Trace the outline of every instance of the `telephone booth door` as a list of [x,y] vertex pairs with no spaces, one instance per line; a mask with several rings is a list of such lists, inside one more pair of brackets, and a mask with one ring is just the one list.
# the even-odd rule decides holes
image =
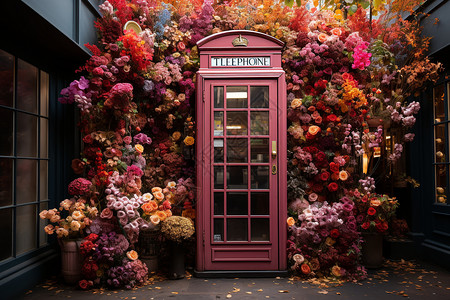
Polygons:
[[[285,222],[286,216],[286,129],[284,72],[279,68],[275,71],[267,67],[263,70],[250,69],[251,74],[245,72],[250,68],[231,68],[219,70],[213,67],[218,63],[209,64],[212,70],[202,69],[202,62],[198,78],[201,95],[197,99],[197,183],[199,187],[198,195],[197,258],[197,272],[235,272],[276,272],[285,270],[286,228]],[[240,54],[240,61],[249,62],[260,53]],[[270,56],[270,64],[276,64],[275,56]],[[208,61],[218,60],[217,56],[209,56]],[[227,52],[227,58],[232,62],[232,52]],[[229,34],[245,36],[238,33],[222,33],[222,37]],[[245,32],[250,43],[253,37]],[[251,33],[259,37],[263,34]]]

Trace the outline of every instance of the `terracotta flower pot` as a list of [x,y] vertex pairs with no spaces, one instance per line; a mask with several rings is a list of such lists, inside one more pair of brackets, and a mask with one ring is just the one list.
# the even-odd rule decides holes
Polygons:
[[62,274],[64,279],[67,284],[76,284],[81,278],[81,270],[82,258],[79,250],[83,239],[78,239],[76,240],[58,240],[61,248],[61,268]]
[[383,238],[382,234],[376,233],[367,233],[363,232],[362,235],[364,241],[362,245],[362,261],[363,265],[367,268],[380,268],[383,263]]

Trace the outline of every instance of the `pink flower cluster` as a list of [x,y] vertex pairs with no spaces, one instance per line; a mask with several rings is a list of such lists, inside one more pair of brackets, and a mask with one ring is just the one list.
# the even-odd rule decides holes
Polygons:
[[354,60],[354,64],[353,62],[352,67],[354,69],[358,69],[363,70],[368,66],[370,65],[370,59],[372,55],[372,53],[368,53],[366,50],[368,46],[368,42],[361,42],[354,48],[354,52],[352,56]]

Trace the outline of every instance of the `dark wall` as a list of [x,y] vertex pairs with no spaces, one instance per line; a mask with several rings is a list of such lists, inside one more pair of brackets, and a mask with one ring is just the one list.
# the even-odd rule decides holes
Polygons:
[[[430,85],[422,92],[420,97],[421,109],[415,127],[416,138],[410,146],[410,159],[409,163],[412,177],[418,180],[422,186],[411,191],[411,201],[412,213],[411,232],[423,259],[435,262],[442,266],[450,268],[450,205],[437,203],[436,198],[434,167],[434,141],[433,116],[433,89],[434,85]],[[422,19],[423,31],[424,35],[433,37],[431,41],[429,53],[433,60],[442,62],[446,70],[450,70],[450,17],[450,1],[437,0],[426,2],[420,9],[430,16]],[[448,71],[445,71],[436,85],[443,84],[447,87],[445,97],[447,103],[446,107],[447,113],[450,107],[449,98],[449,90]],[[447,182],[450,177],[447,173]],[[447,154],[449,149],[447,145]]]
[[[80,146],[80,137],[76,125],[76,111],[73,105],[63,105],[57,101],[61,89],[80,76],[74,72],[89,58],[89,54],[83,44],[88,42],[92,44],[96,42],[96,33],[92,22],[100,15],[97,9],[98,5],[103,0],[8,0],[2,1],[2,17],[0,23],[2,30],[2,37],[0,41],[0,48],[19,58],[24,60],[48,73],[50,78],[49,107],[49,196],[51,200],[50,207],[54,207],[62,200],[68,196],[67,186],[74,176],[69,165],[72,159],[79,156]],[[0,262],[0,299],[13,299],[50,275],[59,273],[59,248],[54,237],[49,244],[24,255]]]

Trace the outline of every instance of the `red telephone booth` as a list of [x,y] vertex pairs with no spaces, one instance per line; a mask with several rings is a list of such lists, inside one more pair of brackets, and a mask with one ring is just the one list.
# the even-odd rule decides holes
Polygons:
[[235,276],[264,274],[272,276],[286,273],[286,248],[287,182],[286,159],[286,95],[285,74],[281,65],[281,53],[284,43],[271,36],[257,32],[243,30],[221,32],[205,38],[197,43],[200,56],[200,68],[197,74],[197,189],[197,276]]

